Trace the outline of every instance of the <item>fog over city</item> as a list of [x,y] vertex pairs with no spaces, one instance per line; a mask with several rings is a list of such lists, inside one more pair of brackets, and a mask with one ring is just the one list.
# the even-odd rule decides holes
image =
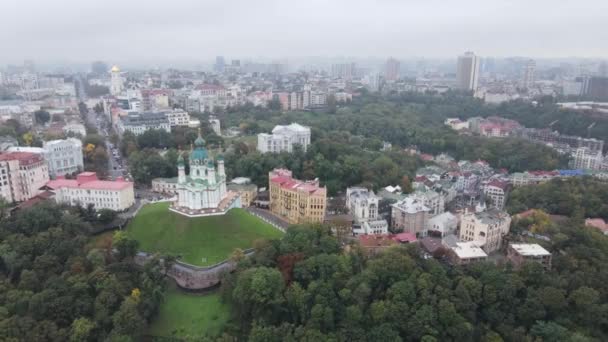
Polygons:
[[6,0],[0,4],[0,44],[2,48],[0,63],[13,63],[29,58],[39,61],[87,61],[101,59],[131,62],[211,60],[217,54],[245,57],[287,58],[297,56],[342,56],[451,57],[468,49],[485,56],[578,57],[604,57],[608,55],[606,17],[608,1],[598,0],[566,1],[537,0],[491,1],[474,0],[454,1],[423,1],[403,0],[356,1],[348,0],[275,1],[261,0],[206,1],[194,0],[154,1]]

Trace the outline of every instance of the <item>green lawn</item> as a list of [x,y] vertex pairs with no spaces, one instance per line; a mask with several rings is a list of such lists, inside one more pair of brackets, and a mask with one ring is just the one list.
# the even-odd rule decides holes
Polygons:
[[250,214],[243,209],[232,209],[226,215],[195,218],[189,218],[172,212],[168,210],[169,203],[157,203],[144,206],[130,223],[127,228],[130,235],[140,243],[139,249],[143,251],[169,253],[181,256],[181,260],[188,263],[202,266],[211,265],[222,261],[229,257],[235,248],[247,249],[251,247],[254,240],[262,238],[280,238],[282,233],[271,225]]
[[203,294],[196,294],[184,293],[172,285],[168,290],[164,300],[156,317],[151,323],[148,333],[153,336],[165,337],[184,338],[188,337],[193,338],[199,337],[207,335],[212,336],[218,335],[229,317],[229,306],[221,302],[219,294],[215,293]]

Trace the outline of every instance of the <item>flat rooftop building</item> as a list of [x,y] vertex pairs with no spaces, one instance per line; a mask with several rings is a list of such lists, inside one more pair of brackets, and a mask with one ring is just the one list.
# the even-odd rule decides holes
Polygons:
[[510,244],[507,253],[507,258],[513,263],[516,268],[520,268],[525,262],[537,262],[541,264],[545,270],[551,270],[551,261],[552,257],[551,253],[538,244],[519,243],[517,244]]

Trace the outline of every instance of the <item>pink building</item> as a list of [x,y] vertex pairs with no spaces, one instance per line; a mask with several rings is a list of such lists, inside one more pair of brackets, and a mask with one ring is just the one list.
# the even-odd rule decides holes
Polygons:
[[49,173],[47,164],[41,154],[26,152],[11,152],[0,154],[0,196],[9,202],[21,202],[32,198],[41,192],[41,188],[49,181]]
[[48,190],[54,192],[56,203],[64,203],[72,205],[80,205],[85,207],[91,204],[97,209],[109,209],[117,211],[126,210],[134,204],[134,190],[133,183],[126,181],[120,177],[114,181],[109,181],[99,180],[94,172],[84,172],[77,175],[76,179],[66,179],[62,177],[48,182],[45,187]]

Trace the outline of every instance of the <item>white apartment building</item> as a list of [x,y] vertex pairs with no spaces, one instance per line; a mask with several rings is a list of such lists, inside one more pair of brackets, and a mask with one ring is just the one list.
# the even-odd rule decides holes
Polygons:
[[403,230],[403,232],[415,234],[418,237],[423,237],[427,235],[427,231],[430,208],[426,207],[422,201],[412,196],[409,196],[404,199],[395,203],[391,207],[391,223],[394,230]]
[[124,180],[120,178],[115,181],[105,181],[99,180],[94,172],[83,172],[74,179],[66,179],[62,178],[50,181],[46,184],[45,188],[55,193],[56,203],[65,203],[71,205],[79,205],[85,207],[92,203],[95,209],[109,209],[117,211],[127,210],[135,203],[133,183]]
[[354,217],[357,224],[354,230],[354,234],[388,234],[388,224],[386,220],[382,219],[378,216],[378,210],[380,197],[375,195],[373,191],[367,189],[362,187],[352,187],[347,188],[346,199],[346,206],[350,213]]
[[69,139],[47,141],[43,143],[44,157],[47,161],[50,175],[53,177],[60,176],[77,172],[82,171],[84,167],[82,147],[82,143],[79,139],[73,138],[67,138]]
[[491,209],[486,211],[471,212],[465,211],[461,218],[459,239],[462,241],[475,241],[486,253],[490,253],[500,249],[503,237],[509,233],[511,218],[506,212],[495,209]]
[[190,115],[185,111],[179,109],[175,109],[171,111],[164,112],[166,117],[169,122],[170,127],[181,126],[185,126],[185,127],[189,126],[190,120]]
[[293,152],[293,146],[297,144],[302,146],[303,150],[306,151],[310,141],[311,132],[309,127],[303,126],[293,122],[292,124],[284,126],[278,125],[273,129],[271,134],[262,133],[258,134],[258,140],[257,149],[262,153],[277,153],[285,151],[288,152]]
[[125,131],[129,131],[136,135],[140,135],[150,129],[164,130],[167,132],[171,132],[171,126],[165,114],[166,113],[128,113],[128,115],[120,118],[117,123],[117,130],[122,135]]
[[601,150],[596,152],[592,152],[589,148],[585,147],[581,147],[574,150],[571,154],[572,158],[571,163],[572,168],[577,169],[600,170],[602,166],[604,159],[603,155]]
[[488,184],[484,185],[483,190],[484,195],[491,200],[490,206],[497,209],[502,210],[504,209],[506,203],[508,192],[509,187],[507,182],[496,180],[491,180]]
[[422,202],[424,205],[430,209],[429,214],[432,216],[439,215],[445,211],[445,197],[441,194],[432,190],[427,190],[423,191],[417,191],[410,195],[409,196],[413,197],[418,200]]

